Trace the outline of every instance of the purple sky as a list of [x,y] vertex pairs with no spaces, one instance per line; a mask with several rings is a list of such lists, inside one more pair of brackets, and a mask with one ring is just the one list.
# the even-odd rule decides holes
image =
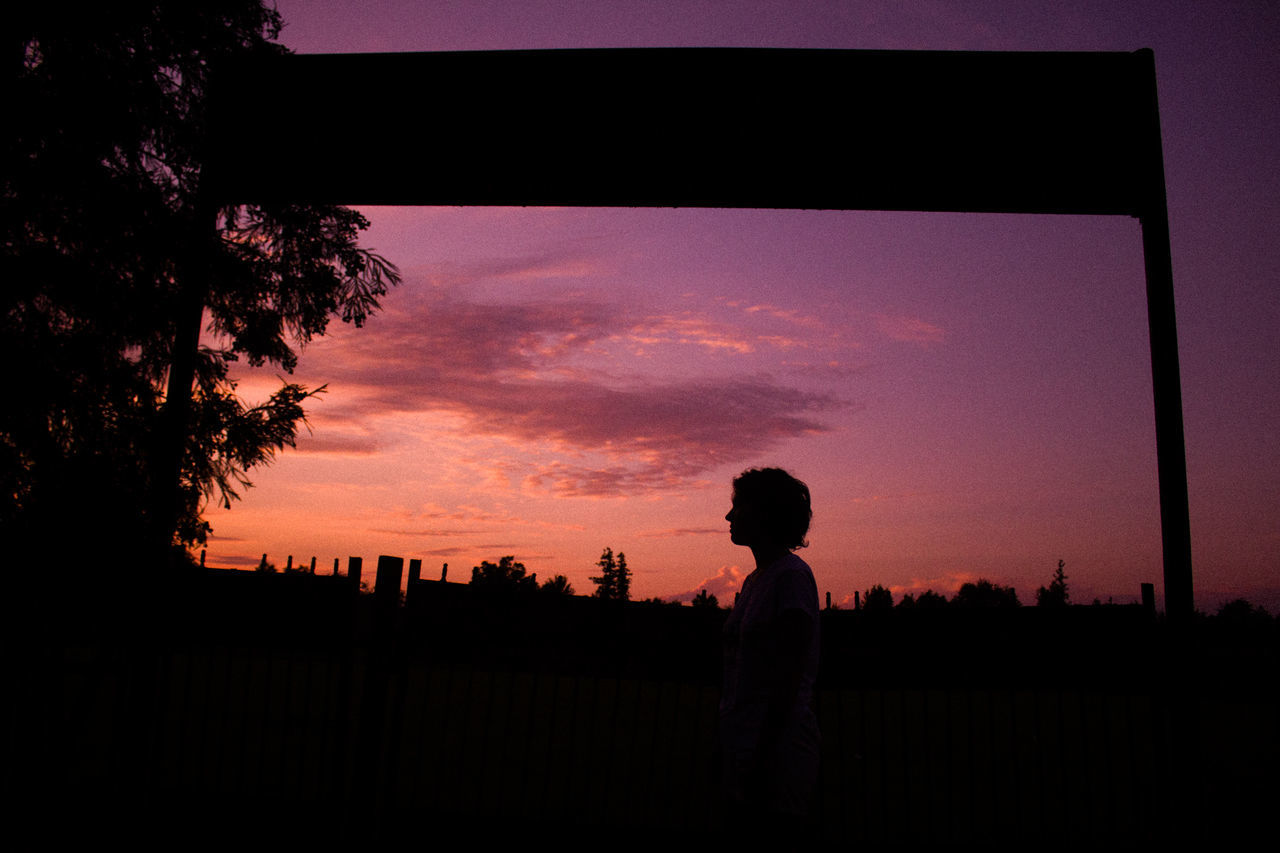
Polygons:
[[[1153,426],[1139,225],[1126,218],[755,211],[373,208],[367,242],[401,266],[406,280],[364,330],[338,329],[306,350],[297,376],[331,391],[312,411],[312,434],[253,479],[258,486],[229,512],[212,511],[211,564],[245,566],[267,550],[275,561],[386,553],[423,558],[429,577],[447,560],[457,581],[478,561],[513,553],[541,577],[566,573],[581,592],[604,545],[628,552],[638,596],[689,594],[704,584],[729,595],[751,559],[727,541],[728,480],[747,465],[783,464],[812,485],[816,519],[806,557],[836,601],[879,582],[898,590],[952,589],[979,575],[1015,585],[1026,603],[1065,558],[1074,600],[1133,599],[1142,580],[1161,584]],[[281,2],[285,44],[299,52],[658,46],[757,46],[872,49],[1155,50],[1162,115],[1182,367],[1197,604],[1204,610],[1240,594],[1279,610],[1276,430],[1280,414],[1277,272],[1280,13],[1274,4],[1105,3],[1071,5],[1012,3],[401,3]],[[431,112],[430,92],[404,92],[404,115],[384,118],[387,132],[448,133]],[[241,387],[251,399],[277,380],[246,374]]]

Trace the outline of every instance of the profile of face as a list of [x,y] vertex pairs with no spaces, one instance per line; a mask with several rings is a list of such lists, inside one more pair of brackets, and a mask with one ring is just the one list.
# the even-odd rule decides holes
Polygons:
[[730,535],[732,544],[749,547],[758,542],[762,528],[761,508],[755,503],[741,497],[735,493],[733,497],[730,511],[726,514],[725,518],[730,524]]

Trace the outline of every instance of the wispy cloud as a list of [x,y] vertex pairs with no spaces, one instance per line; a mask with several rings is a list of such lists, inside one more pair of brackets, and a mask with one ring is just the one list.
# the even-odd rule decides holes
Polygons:
[[675,344],[699,346],[711,350],[721,350],[742,354],[754,352],[760,339],[728,324],[715,322],[706,317],[690,311],[685,311],[678,314],[647,317],[632,325],[626,332],[625,339],[641,352],[650,347]]
[[470,546],[456,546],[435,549],[423,550],[418,552],[425,556],[450,557],[474,552],[476,549]]
[[259,566],[261,559],[261,555],[254,556],[244,555],[228,555],[218,557],[216,562],[220,565],[230,566],[234,567]]
[[880,314],[875,317],[880,331],[891,340],[928,345],[943,342],[946,333],[941,327],[917,317]]
[[710,535],[725,536],[728,528],[723,526],[718,528],[671,528],[660,530],[644,531],[637,535],[642,538],[658,538],[663,539],[677,537]]
[[435,287],[454,287],[486,281],[498,281],[519,283],[555,279],[574,279],[598,275],[606,270],[598,259],[574,250],[549,251],[512,258],[502,258],[464,264],[441,263],[421,272],[421,278]]
[[323,433],[302,436],[298,438],[297,449],[301,453],[351,456],[368,456],[377,454],[382,448],[382,444],[371,436],[332,434],[326,429]]
[[473,535],[484,531],[474,530],[442,529],[404,529],[370,528],[370,532],[397,536],[414,537],[432,537],[455,536]]

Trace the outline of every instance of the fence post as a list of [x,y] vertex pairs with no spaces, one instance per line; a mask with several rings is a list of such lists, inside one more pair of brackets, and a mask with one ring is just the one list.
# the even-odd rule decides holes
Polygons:
[[316,564],[316,558],[314,555],[311,559],[309,572],[312,576],[315,574]]
[[362,571],[362,557],[349,556],[348,561],[348,576],[351,580],[355,592],[359,592],[361,587]]
[[334,559],[333,576],[336,577],[339,575],[340,558],[335,557]]
[[410,600],[414,595],[414,590],[421,578],[421,573],[422,559],[411,559],[409,562],[409,575],[405,593],[405,604],[407,608],[410,604]]
[[380,555],[378,559],[375,582],[375,597],[376,605],[380,618],[394,610],[398,600],[404,565],[404,559],[399,557]]

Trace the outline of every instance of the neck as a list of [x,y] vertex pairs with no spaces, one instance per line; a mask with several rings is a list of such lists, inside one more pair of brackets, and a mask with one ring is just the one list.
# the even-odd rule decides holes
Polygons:
[[765,568],[786,554],[789,549],[774,543],[758,545],[752,545],[751,548],[755,561],[757,570]]

